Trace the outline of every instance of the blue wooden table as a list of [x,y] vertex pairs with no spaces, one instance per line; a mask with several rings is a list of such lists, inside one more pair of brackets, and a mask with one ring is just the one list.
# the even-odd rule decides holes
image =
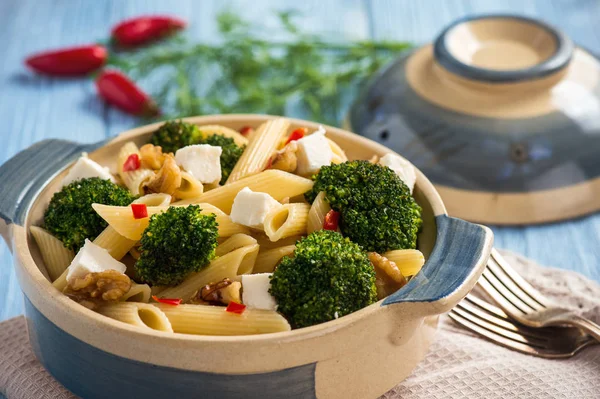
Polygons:
[[[85,142],[95,142],[135,126],[139,121],[106,106],[97,99],[93,85],[86,79],[69,80],[40,78],[26,71],[22,64],[23,58],[30,53],[50,48],[87,43],[106,38],[110,26],[127,17],[151,13],[166,13],[181,16],[191,21],[188,34],[199,40],[211,41],[216,39],[215,15],[226,6],[272,30],[275,20],[273,10],[296,8],[302,12],[303,29],[341,40],[373,38],[405,40],[420,43],[431,41],[445,24],[465,15],[497,12],[518,14],[539,17],[563,29],[579,44],[600,54],[600,0],[350,0],[254,1],[146,0],[133,1],[115,0],[61,0],[47,1],[25,0],[1,0],[0,7],[0,163],[35,142],[52,136]],[[494,227],[497,247],[511,249],[545,264],[578,271],[600,282],[600,214],[578,220],[550,225],[518,228]],[[0,321],[21,314],[23,310],[22,298],[12,266],[12,258],[7,246],[0,242]]]

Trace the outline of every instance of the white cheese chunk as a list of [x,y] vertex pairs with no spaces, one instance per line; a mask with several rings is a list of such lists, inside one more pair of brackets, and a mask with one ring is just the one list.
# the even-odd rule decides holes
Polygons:
[[247,187],[239,191],[234,200],[230,214],[231,220],[235,223],[241,224],[253,228],[262,229],[265,217],[269,211],[283,205],[268,194],[260,192],[254,192]]
[[301,175],[306,176],[312,175],[318,172],[322,166],[330,165],[334,155],[331,149],[328,141],[325,137],[325,130],[321,125],[318,130],[311,134],[301,139],[297,140],[297,149],[296,153],[297,159],[297,167],[296,172]]
[[126,266],[122,263],[116,260],[109,254],[107,250],[94,244],[86,238],[84,246],[79,251],[71,263],[67,270],[67,274],[66,278],[68,283],[70,283],[76,278],[80,278],[89,273],[97,272],[101,272],[109,270],[115,270],[122,273],[126,272]]
[[219,146],[213,146],[205,144],[193,145],[184,147],[176,151],[175,158],[178,165],[202,183],[207,184],[211,184],[218,183],[221,179],[221,170],[220,157],[223,149]]
[[86,178],[98,177],[102,179],[108,179],[115,183],[116,181],[107,167],[103,167],[94,161],[90,159],[84,153],[70,169],[68,173],[62,181],[62,186],[65,186],[75,181]]
[[403,181],[407,185],[410,191],[412,195],[413,190],[416,180],[416,173],[414,168],[411,163],[395,154],[389,153],[379,159],[379,164],[386,166],[393,170]]
[[242,298],[243,304],[252,309],[277,310],[277,304],[274,297],[268,292],[271,286],[270,279],[271,273],[260,273],[256,274],[241,275],[242,283]]

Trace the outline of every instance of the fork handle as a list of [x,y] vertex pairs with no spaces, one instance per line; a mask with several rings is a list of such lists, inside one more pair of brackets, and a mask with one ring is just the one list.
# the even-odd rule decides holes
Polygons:
[[600,326],[594,322],[588,319],[581,316],[576,315],[568,319],[568,323],[581,329],[593,337],[600,342]]

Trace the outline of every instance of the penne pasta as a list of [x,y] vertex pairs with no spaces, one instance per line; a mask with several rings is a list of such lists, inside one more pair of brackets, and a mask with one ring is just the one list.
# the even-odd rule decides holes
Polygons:
[[140,204],[145,204],[148,206],[169,206],[173,198],[169,194],[163,193],[154,193],[152,194],[147,194],[133,201],[133,203]]
[[[147,206],[148,217],[135,220],[131,207],[110,206],[99,204],[93,204],[92,206],[97,213],[111,226],[121,235],[131,240],[138,241],[141,239],[143,232],[148,226],[152,215],[166,211],[169,208],[164,206]],[[233,222],[229,216],[219,209],[210,204],[201,203],[197,205],[201,207],[203,215],[215,214],[220,237],[228,237],[234,234],[241,233],[247,234],[250,230],[246,227]]]
[[108,226],[99,236],[94,239],[93,243],[107,250],[111,256],[117,260],[120,260],[133,248],[137,241],[126,238],[117,232],[112,226]]
[[232,171],[226,183],[231,184],[245,177],[259,173],[265,169],[271,156],[276,149],[279,142],[287,132],[290,122],[286,119],[282,118],[278,118],[267,121],[259,127]]
[[275,311],[252,309],[246,309],[240,314],[227,312],[225,307],[201,305],[184,305],[174,306],[162,304],[153,305],[162,310],[171,323],[174,332],[201,335],[241,335],[260,334],[287,331],[291,329],[286,319]]
[[122,297],[120,299],[121,301],[134,302],[139,302],[148,303],[151,297],[151,287],[147,284],[139,284],[132,282],[130,290]]
[[57,280],[67,268],[69,266],[75,255],[73,251],[65,247],[62,242],[44,229],[36,226],[31,226],[30,230],[38,246],[45,264],[47,273],[50,278],[51,282]]
[[311,207],[307,204],[299,203],[294,203],[290,204],[286,204],[271,211],[265,216],[264,225],[264,231],[271,241],[275,242],[283,238],[305,234],[307,230],[307,223],[309,211]]
[[347,161],[348,159],[345,153],[337,143],[336,143],[332,140],[328,138],[326,138],[329,143],[331,149],[333,153],[333,156],[332,163],[337,164],[342,163]]
[[328,203],[325,199],[325,192],[319,192],[312,204],[308,215],[307,228],[307,234],[323,229],[324,222],[325,220],[325,216],[331,209]]
[[246,246],[253,245],[257,243],[256,239],[249,235],[239,233],[241,234],[235,234],[230,237],[216,248],[215,255],[219,257],[224,255],[237,249]]
[[221,281],[225,278],[234,278],[239,274],[246,274],[251,272],[257,257],[259,248],[259,244],[253,244],[236,249],[211,261],[209,265],[203,270],[189,276],[180,284],[174,287],[170,287],[163,290],[158,295],[164,298],[181,298],[184,302],[189,300],[197,290],[210,283]]
[[131,302],[118,302],[113,304],[108,304],[98,309],[99,313],[116,320],[145,329],[168,332],[173,332],[171,324],[169,320],[160,308],[145,303]]
[[175,198],[182,199],[197,198],[203,193],[204,189],[203,184],[190,174],[182,171],[181,174],[181,184],[179,188],[175,191],[174,196]]
[[198,198],[175,202],[173,205],[182,205],[202,203],[210,203],[229,215],[234,199],[239,191],[245,187],[249,188],[253,191],[266,193],[270,195],[279,202],[287,197],[293,197],[304,193],[312,188],[313,184],[312,180],[297,176],[296,175],[278,170],[267,170],[265,171],[242,179],[230,184],[213,189],[204,193]]
[[405,277],[413,276],[417,274],[425,263],[424,255],[419,250],[413,249],[405,249],[403,250],[394,250],[383,253],[383,256],[396,264],[398,268]]
[[262,252],[267,250],[274,249],[284,246],[291,245],[295,245],[297,241],[303,237],[301,236],[293,236],[282,239],[276,242],[272,242],[266,235],[262,234],[254,234],[260,247]]
[[64,270],[64,271],[56,280],[52,282],[52,285],[61,292],[65,289],[67,285],[67,281],[66,278],[68,270]]
[[253,269],[253,273],[272,273],[280,262],[283,257],[286,256],[292,255],[295,249],[295,245],[287,245],[284,246],[259,252]]
[[248,144],[248,139],[238,132],[237,131],[227,127],[219,125],[203,125],[197,127],[203,134],[207,136],[211,136],[216,134],[231,138],[233,139],[238,146],[242,147]]

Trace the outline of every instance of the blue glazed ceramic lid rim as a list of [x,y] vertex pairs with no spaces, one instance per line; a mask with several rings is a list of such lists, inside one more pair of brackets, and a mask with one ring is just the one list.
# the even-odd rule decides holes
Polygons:
[[[507,14],[490,14],[463,18],[454,22],[443,30],[434,43],[434,54],[436,61],[449,71],[468,79],[486,82],[499,83],[512,83],[538,79],[556,73],[568,65],[573,55],[574,45],[570,38],[560,31],[550,25],[538,20],[526,17]],[[450,50],[447,41],[450,32],[458,26],[467,22],[476,21],[487,19],[511,19],[526,22],[537,26],[552,35],[556,42],[556,48],[553,54],[542,62],[531,67],[513,70],[495,70],[482,68],[466,64],[455,57]]]

